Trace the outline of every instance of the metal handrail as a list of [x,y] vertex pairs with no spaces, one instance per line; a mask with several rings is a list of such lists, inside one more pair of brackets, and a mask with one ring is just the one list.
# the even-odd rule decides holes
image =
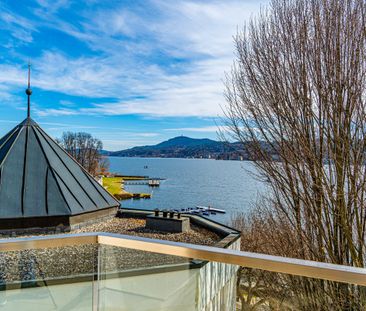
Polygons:
[[163,254],[218,262],[237,265],[244,267],[264,270],[274,272],[333,281],[366,286],[366,269],[291,258],[255,253],[198,245],[132,236],[99,232],[94,233],[66,234],[47,236],[20,238],[13,238],[0,240],[0,252],[32,249],[49,248],[89,244],[107,245]]

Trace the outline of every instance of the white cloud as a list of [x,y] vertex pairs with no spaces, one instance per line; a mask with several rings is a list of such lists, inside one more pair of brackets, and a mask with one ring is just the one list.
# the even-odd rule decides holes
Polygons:
[[60,100],[59,103],[61,106],[68,107],[75,107],[76,105],[76,104],[70,101],[66,100]]
[[8,10],[0,3],[0,22],[1,20],[0,28],[9,31],[13,38],[17,39],[19,44],[28,43],[32,43],[33,39],[32,33],[38,30],[37,29],[34,24],[30,20],[12,12]]
[[10,86],[11,86],[17,85],[15,86],[23,85],[24,87],[27,77],[27,73],[25,70],[21,70],[20,66],[16,65],[2,64],[0,64],[0,85],[8,90],[10,90]]
[[175,131],[194,132],[211,133],[215,133],[221,131],[219,130],[224,130],[228,128],[225,126],[207,126],[205,127],[191,127],[175,128],[165,129],[165,131]]
[[19,121],[11,120],[5,120],[1,119],[0,122],[3,123],[10,123],[19,124]]
[[62,8],[68,8],[71,3],[71,1],[69,0],[36,0],[37,3],[44,9],[48,10],[52,12],[56,12],[58,10]]
[[79,129],[98,129],[99,127],[87,125],[79,125],[63,123],[51,122],[42,122],[39,124],[47,126],[57,126],[52,129],[69,129],[71,128],[72,130]]
[[147,137],[156,137],[161,135],[158,133],[134,133],[134,136]]
[[[54,115],[95,114],[113,115],[140,114],[159,116],[216,116],[221,114],[220,105],[224,104],[222,79],[224,68],[230,68],[231,59],[211,59],[197,62],[194,69],[182,75],[167,74],[158,68],[150,68],[139,82],[138,77],[119,77],[119,70],[102,63],[97,63],[83,59],[68,63],[64,56],[47,53],[42,59],[37,77],[36,86],[49,90],[60,91],[73,95],[96,97],[119,97],[122,89],[128,90],[128,86],[132,87],[129,96],[143,95],[143,98],[131,99],[94,104],[89,108],[83,108],[75,109],[71,107],[56,109],[46,109],[38,112],[39,116]],[[57,62],[59,66],[59,70],[54,69]]]
[[242,27],[245,21],[250,17],[251,13],[258,10],[260,1],[256,2],[240,1],[216,1],[208,2],[186,1],[173,2],[165,1],[155,1],[166,14],[166,19],[160,23],[156,24],[154,29],[159,35],[160,39],[168,46],[172,46],[173,53],[200,53],[214,57],[218,57],[232,55],[233,47],[233,42],[232,37],[236,33],[237,27]]
[[48,109],[38,110],[38,109],[35,111],[37,115],[41,117],[53,115],[51,116],[67,116],[74,115],[78,114],[76,110],[73,110],[61,108],[59,109]]
[[[38,110],[38,116],[57,116],[79,114],[100,114],[111,115],[138,114],[154,116],[213,116],[222,115],[220,106],[224,103],[222,79],[225,71],[229,71],[233,60],[233,36],[236,32],[252,14],[259,11],[261,1],[215,1],[209,2],[152,0],[149,5],[157,12],[153,14],[141,8],[135,12],[123,5],[112,10],[84,11],[80,13],[80,20],[76,22],[66,21],[60,18],[55,12],[68,4],[64,1],[59,1],[53,12],[50,8],[49,1],[39,0],[41,11],[38,11],[39,23],[45,27],[56,28],[85,43],[95,52],[93,56],[71,57],[60,51],[46,51],[33,61],[34,71],[33,85],[45,90],[56,91],[71,95],[91,98],[89,108],[80,108],[64,105],[60,108]],[[13,66],[0,65],[0,81],[8,85],[24,85],[24,70]],[[114,98],[103,103],[93,103],[92,98]],[[154,53],[160,53],[160,63],[154,62]],[[182,59],[183,63],[169,62],[173,57]],[[46,18],[41,14],[47,8]],[[21,21],[26,26],[27,20]]]

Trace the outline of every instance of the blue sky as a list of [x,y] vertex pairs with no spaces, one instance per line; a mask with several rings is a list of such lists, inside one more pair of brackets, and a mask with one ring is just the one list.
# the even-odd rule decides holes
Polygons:
[[216,126],[222,114],[221,107],[226,103],[223,96],[225,72],[229,72],[234,56],[233,35],[268,1],[203,1],[147,0],[143,1],[49,0],[22,1],[0,0],[0,136],[26,117],[26,97],[24,92],[26,85],[28,58],[32,64],[32,116],[52,137],[59,137],[65,131],[86,131],[101,139],[106,150],[118,150],[137,145],[153,144],[179,135],[216,138]]

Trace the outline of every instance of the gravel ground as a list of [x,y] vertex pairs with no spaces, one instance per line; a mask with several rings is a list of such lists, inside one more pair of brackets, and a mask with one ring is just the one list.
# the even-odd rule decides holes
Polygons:
[[191,225],[191,231],[184,233],[169,233],[150,230],[145,228],[146,223],[145,219],[131,218],[114,218],[104,222],[87,226],[77,230],[73,230],[72,233],[93,232],[106,232],[123,234],[158,239],[189,243],[205,245],[212,245],[219,241],[220,237],[214,233],[203,228]]
[[[0,286],[9,282],[40,279],[44,279],[63,278],[95,273],[97,269],[96,265],[97,261],[98,248],[94,245],[82,245],[78,246],[10,252],[4,253],[0,253]],[[154,231],[145,229],[145,220],[133,218],[115,218],[103,222],[87,226],[77,230],[74,230],[70,233],[93,232],[108,232],[115,233],[182,242],[206,245],[212,245],[220,240],[219,236],[205,229],[191,225],[191,231],[184,233],[167,233]],[[113,247],[107,246],[100,246],[100,255],[101,273],[118,272],[134,269],[153,267],[175,264],[188,263],[188,259],[179,257]]]

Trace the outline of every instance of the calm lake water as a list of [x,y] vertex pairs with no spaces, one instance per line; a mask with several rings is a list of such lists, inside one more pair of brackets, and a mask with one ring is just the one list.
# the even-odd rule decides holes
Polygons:
[[250,172],[255,172],[252,162],[205,160],[207,159],[171,159],[149,158],[128,158],[110,157],[110,168],[112,172],[128,175],[140,175],[154,177],[167,178],[161,182],[160,187],[152,188],[146,185],[134,185],[126,186],[126,191],[135,192],[153,193],[152,198],[143,200],[125,200],[121,202],[123,207],[152,210],[156,208],[163,209],[179,209],[193,207],[197,205],[210,206],[221,209],[225,209],[228,213],[208,216],[215,220],[227,223],[230,221],[231,215],[249,210],[260,192],[264,190],[264,184],[255,178]]

